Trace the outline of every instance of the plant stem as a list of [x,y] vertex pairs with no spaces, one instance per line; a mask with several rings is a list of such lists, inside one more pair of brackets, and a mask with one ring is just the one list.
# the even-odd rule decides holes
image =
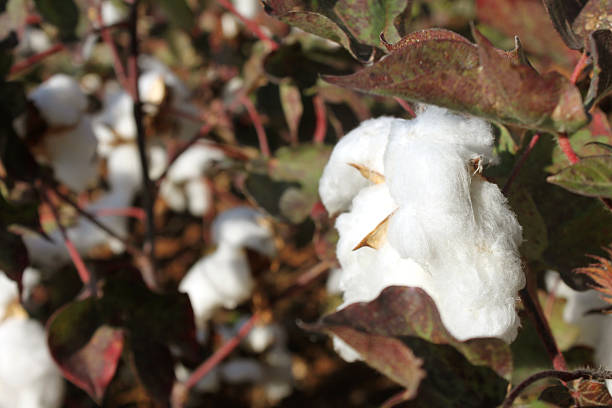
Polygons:
[[538,141],[541,136],[537,133],[532,136],[532,137],[526,149],[521,155],[515,164],[508,179],[502,189],[502,194],[507,194],[509,191],[512,184],[514,180],[517,176],[524,163]]
[[259,314],[255,314],[239,329],[238,333],[226,342],[196,369],[187,380],[185,384],[186,389],[188,390],[196,384],[217,365],[224,359],[239,345],[241,341],[250,331],[254,326],[256,322],[259,318]]
[[61,224],[58,211],[47,189],[43,189],[43,199],[47,204],[51,211],[51,215],[53,220],[56,224],[61,233],[65,245],[81,280],[85,288],[92,293],[96,293],[91,286],[92,282],[92,276],[74,245],[70,239],[65,228]]
[[255,128],[258,137],[260,149],[264,157],[268,158],[271,155],[266,133],[261,120],[260,116],[256,110],[254,105],[250,99],[245,95],[240,98],[243,105],[244,105]]
[[157,284],[155,274],[155,231],[153,206],[154,202],[153,191],[153,186],[149,176],[149,169],[146,151],[146,137],[143,120],[142,103],[140,97],[138,84],[139,78],[138,58],[139,56],[139,40],[137,30],[139,0],[134,0],[131,5],[128,23],[130,39],[130,50],[128,58],[128,76],[129,90],[132,96],[133,102],[133,112],[137,130],[137,140],[141,169],[143,180],[143,198],[146,215],[146,233],[144,247],[144,252],[148,259],[152,270],[148,271],[146,280],[148,285],[153,289],[157,288]]
[[586,50],[585,50],[578,61],[570,77],[570,81],[573,85],[574,84],[576,83],[580,75],[588,64],[588,59]]
[[415,118],[417,116],[416,115],[410,104],[401,98],[397,97],[394,97],[395,101],[407,112],[411,115],[411,118]]
[[67,48],[62,44],[57,44],[44,51],[34,55],[21,62],[15,64],[11,67],[10,71],[10,75],[14,75],[19,73],[24,70],[29,68],[33,65],[52,55],[60,52],[65,50]]
[[583,369],[570,372],[566,371],[550,370],[544,371],[534,374],[523,381],[514,388],[508,395],[504,401],[502,408],[510,408],[515,400],[520,394],[523,391],[529,386],[540,379],[549,378],[556,378],[565,382],[583,378],[593,379],[599,381],[603,381],[607,379],[612,379],[612,371],[595,371]]
[[[111,53],[113,60],[113,65],[115,73],[120,84],[125,88],[128,86],[127,76],[122,62],[118,52],[117,47],[113,39],[112,34],[109,30],[105,29],[100,29],[100,34],[103,40],[109,49]],[[97,17],[98,25],[103,28],[103,23],[101,7],[102,9],[102,3],[100,0],[97,10]],[[130,27],[131,21],[128,21],[127,24],[128,30]]]
[[580,159],[575,152],[572,147],[568,137],[566,133],[559,133],[558,138],[559,146],[572,165],[576,163],[581,160]]
[[326,134],[327,127],[326,112],[325,104],[323,100],[320,95],[315,95],[313,98],[313,103],[316,119],[316,124],[313,138],[313,142],[317,144],[323,144]]

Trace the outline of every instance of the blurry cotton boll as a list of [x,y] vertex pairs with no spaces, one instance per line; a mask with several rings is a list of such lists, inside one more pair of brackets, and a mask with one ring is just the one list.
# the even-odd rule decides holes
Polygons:
[[102,20],[104,25],[107,26],[119,23],[127,18],[128,12],[129,11],[127,7],[121,7],[119,2],[114,1],[110,0],[106,0],[101,3],[101,14]]
[[243,16],[250,19],[254,18],[260,11],[261,7],[259,1],[255,0],[232,0],[233,3],[238,13]]
[[[337,254],[342,270],[338,283],[344,298],[343,307],[354,302],[374,300],[385,287],[393,285],[419,287],[425,290],[435,302],[444,324],[451,334],[461,341],[475,337],[498,337],[509,343],[516,336],[519,320],[515,307],[518,291],[526,283],[517,250],[521,242],[521,228],[498,187],[486,181],[480,174],[482,164],[491,162],[493,138],[489,125],[480,119],[452,113],[441,108],[426,105],[414,120],[404,120],[385,117],[366,121],[341,139],[333,151],[320,182],[319,191],[323,203],[331,214],[342,212],[335,223],[339,234]],[[343,354],[354,359],[356,353],[336,339],[336,344]]]
[[52,127],[63,127],[76,125],[80,119],[87,106],[87,99],[80,87],[78,82],[73,78],[64,74],[56,74],[44,82],[29,94],[29,98],[39,111],[46,122]]
[[[588,311],[604,308],[611,305],[602,299],[600,293],[594,290],[580,291],[574,290],[564,283],[556,272],[548,271],[545,277],[547,290],[557,296],[567,300],[563,313],[563,318],[565,322],[578,326],[580,330],[580,335],[576,342],[578,344],[589,346],[595,349],[594,362],[607,370],[612,370],[612,327],[612,316],[606,314],[590,313]],[[606,380],[608,392],[612,395],[612,380]]]
[[118,91],[110,90],[105,93],[103,102],[104,110],[95,117],[95,130],[100,143],[107,145],[119,140],[135,140],[137,133],[136,124],[133,115],[133,101],[130,95],[124,91]]
[[221,25],[223,36],[228,39],[234,38],[238,35],[240,31],[240,27],[238,19],[234,15],[227,12],[222,14],[221,19]]
[[175,211],[183,211],[187,208],[191,214],[195,216],[201,216],[207,212],[211,203],[211,193],[209,188],[206,183],[202,178],[208,168],[212,166],[214,162],[222,160],[226,157],[220,150],[210,147],[205,144],[199,144],[191,147],[181,154],[169,169],[167,174],[160,187],[160,194],[169,207]]
[[179,290],[188,294],[193,308],[200,339],[202,338],[206,323],[216,309],[221,307],[232,309],[250,297],[254,286],[254,282],[250,271],[247,257],[244,251],[245,247],[255,250],[265,255],[271,256],[274,252],[274,245],[271,231],[259,221],[263,217],[255,210],[244,207],[239,207],[221,213],[213,222],[213,239],[217,245],[217,249],[212,253],[202,258],[194,265],[189,270],[179,285]]
[[4,272],[0,271],[0,322],[3,320],[7,313],[9,306],[17,300],[18,294],[18,288],[17,283],[7,277]]
[[37,54],[48,50],[52,45],[48,35],[46,34],[44,30],[30,26],[26,26],[21,37],[17,50],[20,54],[25,55]]
[[64,383],[61,375],[52,360],[47,348],[45,331],[40,323],[32,319],[13,317],[0,323],[0,408],[59,408],[62,404],[64,389]]
[[98,162],[96,152],[97,140],[93,130],[91,120],[88,116],[84,116],[77,125],[71,128],[57,132],[49,133],[43,138],[44,150],[54,171],[55,178],[60,181],[76,192],[82,191],[96,180],[98,173]]

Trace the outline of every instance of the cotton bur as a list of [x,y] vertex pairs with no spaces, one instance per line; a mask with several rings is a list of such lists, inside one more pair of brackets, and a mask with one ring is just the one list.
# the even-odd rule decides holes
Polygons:
[[[414,120],[407,120],[384,117],[366,121],[341,139],[334,149],[320,181],[319,191],[321,199],[330,214],[337,215],[336,226],[339,233],[337,255],[341,268],[339,285],[344,301],[341,307],[356,302],[373,300],[386,287],[395,285],[423,288],[435,302],[444,324],[451,334],[460,340],[478,337],[496,337],[510,343],[515,337],[520,322],[515,308],[519,289],[525,285],[518,249],[522,239],[521,228],[498,187],[481,176],[482,166],[492,161],[493,136],[490,127],[485,121],[432,106],[424,106]],[[343,356],[350,360],[357,358],[355,352],[343,345],[338,347]]]

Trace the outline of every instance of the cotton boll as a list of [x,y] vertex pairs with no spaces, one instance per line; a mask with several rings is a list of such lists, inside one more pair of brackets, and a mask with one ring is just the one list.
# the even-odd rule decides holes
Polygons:
[[26,26],[21,37],[17,50],[21,55],[37,54],[48,50],[51,46],[51,42],[47,34],[42,30],[38,28],[30,26]]
[[328,278],[326,284],[326,289],[329,295],[335,295],[342,294],[342,291],[340,287],[340,282],[342,274],[342,269],[338,268],[334,268],[330,270]]
[[76,125],[87,106],[87,98],[81,90],[77,81],[73,78],[64,74],[56,74],[44,82],[30,93],[29,98],[34,104],[48,124],[53,127],[57,127],[72,126]]
[[261,9],[259,4],[257,0],[233,0],[234,5],[239,14],[247,18],[251,19],[255,17]]
[[123,144],[114,148],[108,158],[107,164],[108,170],[108,182],[112,190],[118,191],[122,191],[133,194],[142,187],[142,176],[140,158],[138,150],[136,146],[131,144]]
[[101,12],[102,20],[105,26],[116,24],[126,19],[128,12],[127,8],[119,7],[115,2],[110,0],[102,1],[101,8]]
[[93,131],[91,119],[88,117],[83,117],[75,127],[59,132],[45,135],[43,139],[45,150],[48,156],[56,178],[63,183],[76,192],[82,191],[94,181],[98,172],[97,166],[96,149],[97,142],[96,137]]
[[240,250],[222,245],[213,253],[203,258],[191,267],[179,285],[179,291],[189,294],[198,328],[202,328],[211,316],[215,309],[222,307],[232,309],[249,298],[254,287],[254,283],[250,273],[246,255]]
[[178,185],[169,181],[168,179],[164,179],[161,183],[159,193],[169,207],[173,210],[179,212],[183,212],[187,207],[187,201],[184,190]]
[[286,335],[281,327],[276,324],[269,324],[265,325],[257,325],[253,327],[242,343],[245,348],[256,353],[261,353],[274,343],[284,344]]
[[141,55],[139,58],[139,65],[144,75],[154,74],[159,75],[162,77],[164,84],[172,90],[172,94],[173,102],[184,101],[189,97],[189,91],[183,83],[165,64],[153,57],[145,55]]
[[187,197],[189,212],[195,216],[202,216],[207,212],[211,204],[211,195],[210,190],[206,183],[202,180],[195,179],[188,181],[185,185],[185,193]]
[[238,35],[240,31],[240,27],[239,22],[235,16],[230,13],[223,13],[221,17],[221,25],[223,36],[228,39],[234,38]]
[[62,402],[64,385],[61,375],[55,366],[47,349],[45,332],[41,324],[31,319],[11,318],[0,324],[0,377],[0,408],[53,408],[60,407]]
[[167,175],[168,179],[176,183],[185,182],[192,179],[201,177],[206,170],[216,161],[222,161],[226,156],[218,149],[213,148],[205,144],[197,144],[192,146],[180,155],[170,168]]
[[249,207],[235,207],[222,213],[217,216],[212,225],[212,237],[214,242],[221,246],[222,245],[234,248],[245,247],[259,252],[268,256],[273,256],[276,250],[273,240],[272,234],[263,217],[259,212]]
[[348,209],[352,200],[360,190],[372,184],[372,183],[361,175],[359,171],[349,165],[351,163],[361,165],[368,169],[385,175],[383,164],[383,157],[392,123],[398,119],[387,117],[382,117],[365,121],[361,125],[344,136],[336,145],[324,170],[319,185],[319,194],[324,205],[331,215]]
[[135,140],[137,135],[137,130],[133,112],[133,101],[131,97],[127,92],[121,90],[119,91],[109,91],[105,94],[104,101],[104,110],[96,117],[96,121],[104,125],[120,138],[126,140]]

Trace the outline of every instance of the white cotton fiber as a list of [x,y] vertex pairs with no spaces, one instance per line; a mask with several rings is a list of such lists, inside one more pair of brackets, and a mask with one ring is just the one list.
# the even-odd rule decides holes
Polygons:
[[207,212],[212,202],[210,189],[206,183],[202,178],[208,168],[212,166],[214,162],[222,160],[225,156],[220,150],[213,148],[205,144],[199,144],[191,147],[181,154],[169,169],[166,177],[162,182],[160,193],[170,208],[176,211],[183,211],[187,208],[192,215],[197,216],[201,216]]
[[127,18],[128,11],[127,7],[122,7],[118,6],[118,2],[111,0],[106,0],[101,3],[101,15],[103,23],[107,26],[119,23]]
[[[119,138],[125,140],[135,140],[137,135],[137,130],[133,112],[133,101],[131,97],[126,91],[120,90],[110,90],[106,92],[103,103],[104,107],[103,111],[96,116],[95,120],[98,124],[102,125],[108,129]],[[109,138],[106,134],[98,135],[99,138],[105,139]],[[98,126],[95,130],[98,131]]]
[[140,157],[136,145],[130,144],[124,144],[116,147],[110,154],[107,161],[108,175],[108,182],[112,190],[129,192],[133,194],[142,187],[142,177]]
[[10,318],[0,324],[0,378],[0,408],[58,408],[62,404],[64,385],[61,375],[52,360],[47,348],[45,332],[41,324],[32,319]]
[[257,0],[233,0],[234,5],[239,14],[247,18],[251,19],[255,17],[257,13],[261,10],[261,6]]
[[336,145],[324,170],[324,174],[319,183],[319,193],[323,203],[330,214],[335,214],[348,209],[352,200],[360,190],[372,184],[361,175],[357,169],[353,168],[349,164],[357,164],[379,173],[384,173],[383,166],[383,157],[387,143],[391,125],[397,119],[389,117],[380,117],[382,118],[368,120],[364,122],[356,129],[344,136]]
[[78,82],[73,78],[64,74],[56,74],[44,82],[29,94],[29,98],[34,104],[48,124],[52,127],[57,127],[74,126],[79,122],[80,118],[87,106],[87,99],[80,87]]
[[272,256],[276,252],[271,231],[267,223],[262,214],[255,210],[249,207],[235,207],[218,215],[214,221],[212,227],[212,235],[213,241],[219,245],[226,245],[233,248],[245,247],[259,252],[268,256]]
[[81,192],[87,187],[93,184],[97,177],[98,171],[98,163],[96,154],[97,140],[93,131],[91,119],[85,115],[75,127],[70,128],[57,132],[46,134],[43,140],[44,146],[54,172],[55,178],[67,185],[70,189],[76,192]]
[[[521,240],[521,228],[498,187],[481,177],[478,166],[491,161],[493,137],[489,125],[480,119],[459,115],[438,107],[425,107],[414,120],[383,118],[367,121],[344,137],[335,148],[321,178],[319,191],[322,201],[330,213],[344,210],[335,223],[340,235],[336,252],[342,268],[340,285],[344,298],[343,306],[356,302],[373,300],[385,287],[393,285],[422,287],[435,301],[445,326],[459,340],[477,337],[497,337],[509,342],[515,338],[519,322],[515,307],[519,289],[525,284],[518,251]],[[387,217],[389,217],[375,248],[365,247],[354,250],[356,244],[373,231]],[[380,174],[377,186],[347,163],[356,163]],[[336,345],[346,357],[356,357],[339,340]]]
[[17,283],[7,277],[3,271],[0,271],[0,321],[2,321],[7,311],[8,306],[15,301],[18,295],[18,288]]

